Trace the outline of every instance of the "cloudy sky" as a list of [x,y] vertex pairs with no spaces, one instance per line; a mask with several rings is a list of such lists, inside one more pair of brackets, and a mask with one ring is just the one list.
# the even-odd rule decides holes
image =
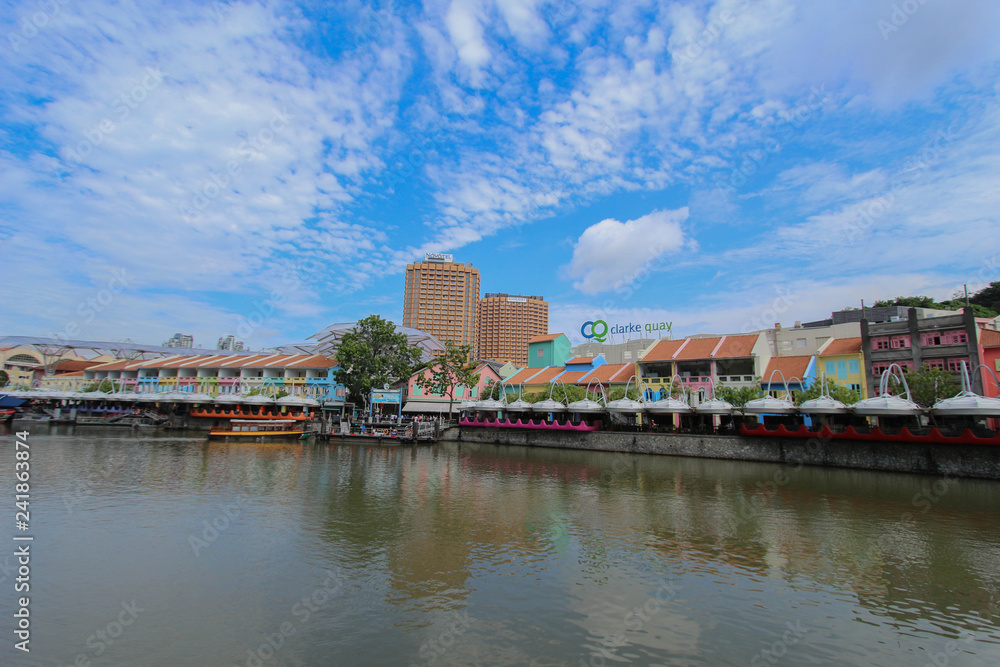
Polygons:
[[674,322],[674,334],[730,332],[829,316],[831,309],[914,292],[941,297],[1000,278],[1000,39],[1000,4],[993,0],[723,0],[708,2],[561,0],[449,0],[315,3],[33,0],[2,5],[0,39],[0,335],[50,335],[159,343],[178,331],[211,348],[220,335],[236,332],[255,348],[300,340],[328,325],[376,313],[401,322],[404,266],[427,252],[447,252],[480,268],[483,290],[542,294],[550,303],[550,328],[577,339],[584,320]]

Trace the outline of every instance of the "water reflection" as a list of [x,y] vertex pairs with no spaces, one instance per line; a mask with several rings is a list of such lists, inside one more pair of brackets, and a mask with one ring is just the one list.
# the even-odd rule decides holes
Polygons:
[[[96,664],[326,665],[331,664],[778,664],[922,664],[942,654],[953,664],[996,664],[1000,656],[1000,537],[996,531],[1000,483],[720,461],[452,443],[414,449],[336,444],[238,444],[209,442],[197,435],[170,438],[68,431],[32,435],[38,576],[34,604],[39,648],[27,657],[0,647],[1,664],[69,664],[78,654]],[[100,656],[86,641],[122,602],[134,599],[148,611]],[[12,594],[0,595],[0,614],[12,610]],[[13,484],[8,465],[2,483]]]

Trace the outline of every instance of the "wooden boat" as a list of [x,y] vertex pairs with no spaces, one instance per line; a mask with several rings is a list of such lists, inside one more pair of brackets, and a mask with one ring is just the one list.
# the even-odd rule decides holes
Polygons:
[[304,427],[295,420],[289,419],[282,420],[272,419],[231,419],[229,426],[213,427],[209,432],[209,438],[219,438],[235,440],[248,440],[293,439],[301,437],[305,432]]

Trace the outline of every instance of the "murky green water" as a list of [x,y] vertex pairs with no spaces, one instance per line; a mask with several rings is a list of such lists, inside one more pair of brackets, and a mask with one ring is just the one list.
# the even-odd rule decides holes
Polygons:
[[13,649],[16,569],[13,438],[4,434],[0,448],[0,497],[8,497],[0,563],[0,665],[10,665],[589,665],[1000,665],[1000,483],[745,463],[449,443],[417,448],[362,447],[339,444],[216,444],[199,437],[149,437],[119,432],[58,432],[36,427],[31,442],[30,655]]

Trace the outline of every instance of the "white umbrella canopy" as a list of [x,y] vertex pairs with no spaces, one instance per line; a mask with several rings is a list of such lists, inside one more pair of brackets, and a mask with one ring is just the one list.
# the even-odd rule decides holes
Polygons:
[[668,397],[646,404],[646,410],[652,414],[687,414],[692,412],[693,408],[686,402],[677,398],[672,397]]
[[[313,399],[311,399],[301,396],[289,395],[277,399],[276,404],[284,406],[294,406],[299,407],[310,406]],[[319,402],[315,402],[317,406]]]
[[[893,364],[882,373],[879,391],[880,395],[859,401],[853,405],[854,412],[859,415],[870,416],[899,416],[918,415],[924,410],[911,400],[911,395],[902,370],[897,364]],[[905,397],[891,395],[887,393],[889,389],[889,379],[897,372],[905,390]]]
[[743,413],[754,414],[795,414],[798,410],[794,404],[788,399],[780,399],[769,396],[751,400],[746,403],[743,408]]
[[[982,396],[973,392],[969,375],[965,362],[962,361],[962,390],[956,396],[939,400],[930,408],[933,414],[941,416],[962,416],[995,417],[1000,416],[1000,398]],[[983,368],[991,373],[995,382],[1000,386],[994,371],[981,363],[975,370]]]
[[550,398],[532,404],[532,411],[540,413],[559,412],[564,412],[567,410],[567,406],[560,402]]
[[722,399],[712,398],[694,407],[694,411],[699,414],[718,415],[730,415],[734,413],[735,407],[730,403]]
[[584,413],[603,413],[607,411],[606,406],[600,402],[587,398],[569,403],[566,407],[569,412]]
[[628,379],[625,389],[625,393],[623,398],[609,401],[606,402],[607,411],[619,413],[642,413],[645,409],[645,402],[628,398],[628,390],[635,376]]
[[813,414],[848,414],[852,409],[842,402],[827,396],[821,396],[816,398],[804,401],[799,407],[800,413]]

